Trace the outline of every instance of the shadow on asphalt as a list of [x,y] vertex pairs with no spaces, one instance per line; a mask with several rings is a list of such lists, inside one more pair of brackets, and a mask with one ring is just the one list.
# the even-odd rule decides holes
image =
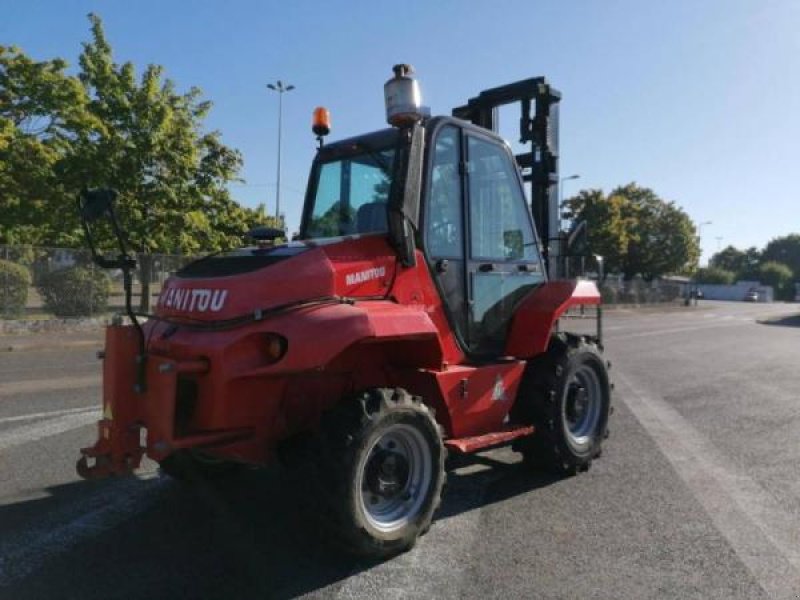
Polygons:
[[[63,509],[64,505],[92,506],[92,496],[116,499],[116,495],[143,491],[140,511],[135,503],[116,523],[101,527],[89,519],[85,527],[96,528],[83,534],[77,542],[66,543],[66,550],[51,549],[30,574],[0,589],[0,596],[19,599],[48,597],[105,598],[201,597],[206,598],[292,598],[327,587],[374,566],[331,549],[295,509],[282,472],[278,468],[244,473],[224,481],[185,484],[173,481],[124,479],[73,483],[48,489],[47,497],[0,507],[0,531],[14,535],[14,525],[34,524],[39,516]],[[552,484],[556,479],[535,475],[520,463],[500,462],[481,456],[452,462],[448,485],[437,520],[441,524],[459,514]],[[53,544],[63,543],[65,534],[55,533]],[[87,518],[79,511],[70,518],[76,521]],[[14,563],[4,565],[13,573]]]
[[793,315],[776,319],[762,320],[756,321],[760,324],[765,325],[775,326],[792,327],[800,327],[800,315]]

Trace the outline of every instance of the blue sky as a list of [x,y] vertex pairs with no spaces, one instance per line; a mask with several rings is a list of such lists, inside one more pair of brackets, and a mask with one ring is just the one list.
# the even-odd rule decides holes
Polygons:
[[[162,64],[181,90],[198,85],[215,104],[207,126],[222,131],[225,142],[244,153],[246,186],[232,188],[238,200],[251,206],[264,201],[274,211],[278,97],[264,85],[279,78],[297,87],[284,96],[282,204],[290,226],[296,227],[315,144],[309,127],[312,108],[323,104],[332,112],[334,139],[384,127],[382,86],[397,61],[415,65],[425,101],[435,114],[446,113],[483,89],[542,74],[563,92],[561,119],[562,175],[578,173],[581,179],[564,183],[567,195],[587,186],[608,189],[633,180],[680,204],[696,222],[713,221],[702,229],[705,260],[719,245],[762,246],[773,237],[800,231],[798,168],[800,159],[800,3],[793,0],[555,1],[352,1],[152,1],[0,0],[0,44],[16,44],[36,58],[64,57],[73,65],[89,32],[85,15],[92,10],[102,17],[118,61],[132,60],[140,69],[150,62]],[[516,114],[500,132],[513,140]]]

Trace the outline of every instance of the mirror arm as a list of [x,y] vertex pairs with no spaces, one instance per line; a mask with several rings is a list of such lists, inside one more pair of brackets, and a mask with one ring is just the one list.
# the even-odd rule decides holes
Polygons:
[[99,218],[104,212],[108,214],[114,236],[116,238],[120,253],[118,257],[110,260],[101,256],[98,252],[89,222],[82,203],[83,193],[80,193],[77,199],[78,208],[87,241],[94,262],[103,269],[121,269],[123,276],[123,284],[125,295],[125,311],[137,333],[139,351],[136,357],[136,382],[134,388],[135,393],[143,393],[147,390],[146,379],[146,366],[147,358],[145,334],[132,306],[132,271],[137,265],[136,259],[129,256],[120,227],[111,203],[104,207],[93,219]]

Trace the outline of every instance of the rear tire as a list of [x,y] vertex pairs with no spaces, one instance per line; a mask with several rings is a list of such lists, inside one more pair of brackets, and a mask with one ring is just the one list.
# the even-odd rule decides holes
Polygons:
[[610,413],[611,389],[606,364],[597,345],[587,338],[561,335],[553,337],[547,352],[529,363],[511,416],[514,421],[534,425],[535,435],[517,442],[513,448],[523,454],[524,461],[535,467],[560,474],[572,475],[589,469],[593,460],[602,454],[602,441],[608,436],[608,418]]
[[[416,397],[401,389],[373,389],[339,405],[323,416],[320,434],[305,447],[312,452],[293,452],[295,477],[303,473],[303,500],[315,502],[314,516],[333,542],[354,555],[371,558],[385,558],[410,549],[419,537],[429,529],[434,514],[440,503],[445,477],[444,466],[446,455],[441,431],[430,410]],[[297,458],[307,457],[300,465]]]

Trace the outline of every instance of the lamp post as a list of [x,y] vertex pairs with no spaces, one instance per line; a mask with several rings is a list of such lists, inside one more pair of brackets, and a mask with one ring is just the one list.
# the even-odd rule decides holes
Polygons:
[[702,233],[702,228],[706,225],[711,225],[712,221],[709,220],[698,224],[697,229],[698,233],[697,237],[698,239],[698,248],[699,246],[701,253],[701,257],[702,255],[702,249],[701,245]]
[[274,84],[267,84],[267,88],[278,93],[279,97],[278,124],[278,141],[277,164],[276,199],[276,211],[275,216],[282,227],[283,225],[280,215],[280,201],[281,179],[281,154],[282,132],[282,97],[284,93],[295,89],[295,85],[286,85],[280,79]]
[[[698,224],[697,228],[698,234],[697,236],[698,246],[700,249],[702,255],[701,238],[702,240],[702,228],[706,225],[711,225],[712,221],[709,220]],[[698,303],[698,284],[695,276],[695,289],[694,293],[695,307]],[[690,305],[691,294],[690,292],[690,296],[687,300],[686,306]]]
[[577,174],[575,174],[568,176],[559,178],[559,207],[563,201],[563,185],[565,181],[579,179],[581,175]]

